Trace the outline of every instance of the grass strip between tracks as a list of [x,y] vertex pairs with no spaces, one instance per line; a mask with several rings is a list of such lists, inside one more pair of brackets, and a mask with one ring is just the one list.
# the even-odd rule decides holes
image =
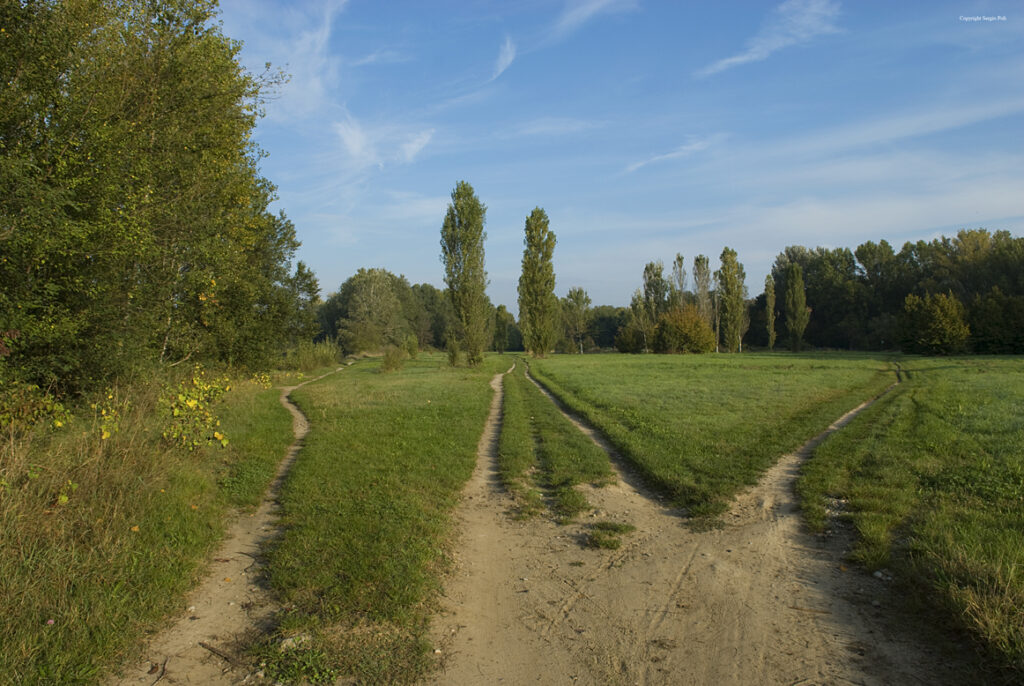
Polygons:
[[[256,650],[269,675],[275,679],[329,682],[340,676],[354,677],[361,683],[412,682],[432,666],[427,633],[441,574],[447,563],[452,510],[475,465],[477,444],[488,414],[491,397],[489,378],[511,366],[509,357],[487,356],[480,369],[449,368],[443,355],[434,354],[407,361],[401,370],[382,374],[379,361],[362,362],[333,377],[297,390],[292,397],[310,420],[311,430],[281,493],[283,535],[270,551],[270,581],[285,605],[274,637]],[[294,649],[281,650],[279,639],[293,638]]]
[[552,510],[557,518],[566,521],[591,508],[584,497],[574,486],[583,483],[608,483],[615,479],[607,455],[563,416],[557,407],[525,376],[526,364],[520,359],[514,371],[505,377],[504,419],[499,446],[499,468],[503,482],[516,498],[523,516],[543,510],[543,498],[535,486],[543,487],[550,495]]

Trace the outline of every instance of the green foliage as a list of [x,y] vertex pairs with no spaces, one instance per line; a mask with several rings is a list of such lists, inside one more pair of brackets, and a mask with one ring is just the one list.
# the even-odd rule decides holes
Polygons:
[[[971,632],[986,651],[1015,668],[1018,676],[1024,672],[1024,554],[1019,533],[1024,529],[1024,420],[1019,409],[1024,400],[1024,365],[1019,358],[948,358],[937,364],[923,360],[902,360],[904,383],[822,444],[805,466],[797,488],[810,525],[819,530],[828,526],[830,515],[852,522],[859,536],[851,556],[871,568],[888,567],[940,613]],[[829,505],[839,500],[846,504],[838,514],[829,515]]]
[[229,447],[188,450],[167,444],[161,437],[165,413],[158,400],[169,381],[153,373],[130,384],[87,396],[69,408],[61,429],[48,422],[0,443],[0,577],[5,591],[0,599],[0,681],[22,684],[106,683],[108,674],[136,644],[166,624],[166,618],[180,611],[184,594],[201,574],[204,561],[222,536],[226,504],[257,505],[291,439],[291,416],[278,402],[279,391],[243,381],[222,399],[222,424],[233,439]]
[[381,374],[400,370],[404,365],[409,356],[405,350],[396,346],[386,346],[384,352],[380,367]]
[[810,319],[811,310],[806,305],[806,299],[801,266],[793,261],[786,269],[786,279],[785,302],[786,324],[791,350],[797,353],[802,348],[804,332]]
[[567,296],[563,299],[561,308],[567,332],[580,354],[584,353],[584,340],[588,335],[591,315],[590,308],[592,300],[583,288],[576,287],[569,290]]
[[[168,389],[161,395],[160,404],[164,412],[166,427],[162,434],[163,438],[170,443],[192,451],[204,445],[218,444],[222,447],[227,447],[229,440],[220,429],[220,422],[213,410],[216,403],[231,388],[227,377],[209,378],[201,366],[196,366],[191,377]],[[103,415],[107,416],[107,409],[103,408]],[[110,433],[104,428],[104,435]]]
[[310,311],[317,294],[316,278],[301,264],[292,277],[289,264],[298,244],[291,223],[267,209],[275,198],[273,186],[258,175],[259,151],[251,141],[264,89],[279,82],[277,75],[250,75],[237,63],[240,45],[223,35],[215,17],[215,3],[204,0],[99,2],[76,1],[3,4],[0,67],[0,251],[0,330],[19,333],[6,362],[9,377],[61,392],[89,391],[156,361],[211,360],[254,366],[266,364],[282,347],[311,332]]
[[458,325],[458,332],[465,346],[467,361],[470,366],[478,366],[482,362],[489,319],[489,305],[486,295],[487,278],[484,266],[484,244],[486,237],[484,230],[486,207],[477,197],[471,185],[464,181],[459,181],[451,194],[451,198],[441,230],[442,261],[445,267],[445,281]]
[[766,328],[768,339],[768,346],[769,350],[773,350],[775,345],[776,337],[775,321],[776,317],[775,307],[776,303],[774,279],[770,274],[766,276],[764,293],[765,297],[765,310]]
[[555,276],[552,261],[556,240],[555,234],[549,229],[549,220],[544,210],[537,206],[526,219],[522,268],[518,288],[518,300],[520,325],[526,350],[536,356],[544,356],[553,348],[559,335],[558,327],[559,303],[555,292]]
[[697,255],[694,259],[693,274],[695,290],[695,299],[698,311],[711,328],[713,318],[713,311],[712,300],[710,292],[712,276],[708,257],[704,255]]
[[970,330],[964,319],[965,315],[964,306],[951,294],[939,294],[922,297],[910,294],[905,298],[902,348],[907,352],[925,354],[953,354],[964,351],[966,342],[970,334]]
[[631,318],[625,324],[621,326],[615,336],[614,341],[615,348],[622,353],[640,353],[644,351],[644,332],[636,325]]
[[747,291],[745,283],[745,272],[742,264],[737,261],[737,252],[725,246],[720,257],[721,265],[719,270],[715,272],[716,292],[718,296],[722,341],[727,352],[736,352],[740,350],[744,329],[744,318],[746,314],[746,306],[745,302]]
[[403,349],[408,357],[411,359],[416,359],[420,351],[419,340],[415,334],[410,333],[406,337],[404,342]]
[[659,353],[707,353],[715,351],[715,342],[714,333],[705,320],[701,317],[696,305],[691,304],[678,308],[673,308],[662,315],[658,322],[654,336],[653,349]]
[[309,340],[299,341],[295,348],[287,353],[282,366],[284,368],[308,372],[325,367],[336,365],[339,361],[341,350],[333,340],[323,340],[315,342]]
[[505,305],[500,305],[496,308],[495,315],[495,323],[493,349],[499,353],[503,353],[509,348],[510,336],[516,325],[513,315],[508,311]]
[[60,428],[68,421],[69,413],[66,407],[51,394],[44,391],[34,384],[17,381],[4,381],[0,378],[0,430],[9,435],[18,435],[28,430],[37,423],[44,421],[51,421],[55,427]]

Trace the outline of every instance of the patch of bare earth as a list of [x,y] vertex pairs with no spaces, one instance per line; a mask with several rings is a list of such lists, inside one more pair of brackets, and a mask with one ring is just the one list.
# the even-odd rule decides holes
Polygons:
[[183,613],[169,626],[151,639],[136,660],[122,668],[121,673],[109,681],[110,686],[128,686],[164,684],[237,684],[255,680],[239,650],[257,633],[278,608],[263,579],[264,563],[262,552],[264,544],[277,533],[277,495],[309,429],[307,418],[288,398],[293,390],[343,369],[339,368],[334,371],[281,390],[280,401],[292,414],[294,439],[258,509],[252,513],[240,513],[230,527],[224,542],[211,561],[205,579],[183,602]]
[[[901,627],[891,583],[844,565],[841,538],[807,534],[802,528],[793,487],[800,465],[825,434],[780,460],[755,487],[738,497],[720,528],[702,532],[687,527],[679,514],[642,487],[606,442],[577,421],[577,425],[610,453],[620,478],[614,486],[585,489],[596,510],[577,523],[561,527],[544,518],[516,522],[507,515],[513,503],[499,484],[495,446],[500,422],[500,377],[496,377],[491,417],[480,443],[478,464],[456,516],[462,532],[454,574],[447,580],[443,614],[435,620],[435,641],[441,664],[430,684],[937,684],[957,682],[950,674],[960,670],[944,654]],[[629,522],[637,531],[625,535],[618,551],[583,548],[589,524],[604,520]],[[862,407],[831,426],[832,432]]]

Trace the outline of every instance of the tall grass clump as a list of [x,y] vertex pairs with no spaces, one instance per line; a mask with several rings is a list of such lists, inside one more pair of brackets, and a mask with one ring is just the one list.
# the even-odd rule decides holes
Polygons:
[[[198,579],[204,560],[222,536],[224,513],[233,499],[217,483],[245,469],[257,449],[282,458],[287,444],[269,439],[260,447],[250,441],[249,431],[227,410],[235,397],[274,391],[252,389],[244,382],[205,408],[215,414],[208,437],[193,433],[187,443],[172,437],[176,419],[200,406],[200,400],[182,391],[199,378],[204,383],[221,384],[219,377],[181,369],[172,377],[157,373],[82,399],[60,416],[29,424],[7,425],[0,449],[0,637],[0,673],[13,684],[95,683],[121,659],[127,649],[181,605],[183,594]],[[282,407],[263,415],[271,427],[291,429],[289,415]],[[232,437],[227,448],[214,434]],[[266,469],[260,478],[265,489]]]
[[334,340],[324,340],[320,342],[302,341],[292,350],[286,353],[283,364],[283,368],[308,372],[322,368],[336,365],[341,360],[341,349]]
[[828,526],[829,504],[839,499],[847,502],[843,516],[851,521],[859,536],[851,555],[869,568],[895,568],[911,589],[924,590],[924,599],[941,608],[975,636],[986,651],[1024,676],[1024,499],[1024,374],[1024,358],[974,358],[905,361],[901,364],[909,371],[900,387],[820,446],[804,470],[798,489],[810,525],[818,530]]
[[747,354],[718,356],[561,356],[532,362],[532,373],[570,408],[598,428],[653,486],[663,491],[694,517],[711,518],[726,510],[729,500],[743,487],[756,483],[761,474],[781,457],[825,429],[834,420],[863,401],[878,394],[896,379],[887,360],[866,355],[797,355]]

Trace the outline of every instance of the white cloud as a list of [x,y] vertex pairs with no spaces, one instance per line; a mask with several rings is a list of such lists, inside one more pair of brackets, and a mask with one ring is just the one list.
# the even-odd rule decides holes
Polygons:
[[430,141],[435,131],[434,128],[415,134],[408,140],[400,146],[401,156],[406,163],[411,163],[416,157]]
[[393,50],[385,49],[379,49],[368,55],[350,62],[351,66],[360,67],[381,64],[396,64],[411,61],[408,56]]
[[551,30],[553,37],[563,37],[572,33],[596,16],[607,13],[619,12],[634,8],[636,4],[635,0],[574,0],[569,2]]
[[667,160],[684,158],[706,149],[724,140],[725,136],[722,134],[715,134],[715,135],[703,138],[691,137],[687,143],[667,153],[656,155],[647,159],[629,165],[626,169],[626,173],[631,173],[636,171],[641,168],[650,164]]
[[512,63],[516,56],[516,47],[510,37],[506,37],[505,41],[501,47],[495,65],[493,73],[490,80],[492,81],[498,78]]
[[743,64],[765,60],[774,53],[782,49],[807,42],[819,36],[838,32],[835,22],[839,13],[839,2],[835,0],[787,0],[773,10],[771,14],[758,33],[747,42],[746,50],[736,55],[717,61],[695,73],[700,77],[709,76]]
[[352,174],[357,174],[371,167],[381,168],[390,163],[412,163],[433,137],[435,129],[419,129],[401,125],[387,124],[375,126],[365,126],[346,111],[344,119],[334,122],[333,129],[340,140],[347,157],[343,162],[344,170]]

